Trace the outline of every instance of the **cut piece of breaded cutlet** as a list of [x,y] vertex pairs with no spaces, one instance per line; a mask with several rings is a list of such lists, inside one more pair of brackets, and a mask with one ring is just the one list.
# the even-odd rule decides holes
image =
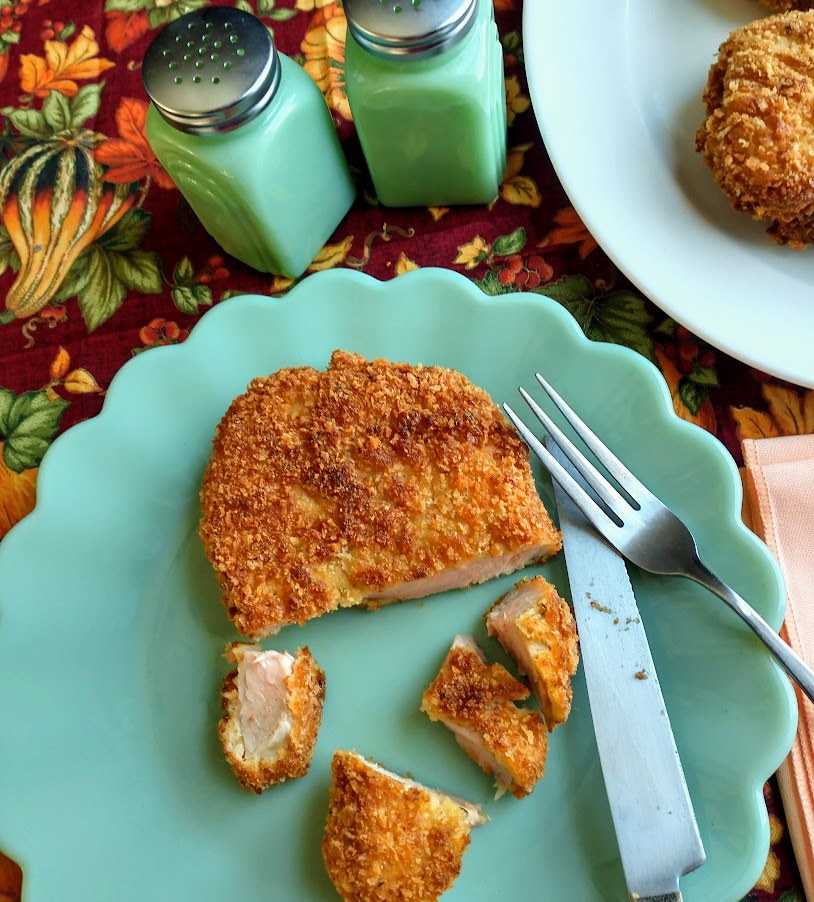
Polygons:
[[718,50],[717,60],[710,68],[704,96],[706,115],[696,137],[696,146],[733,207],[769,224],[768,232],[777,242],[800,248],[814,241],[814,11],[789,11],[753,21],[731,33]]
[[242,634],[257,638],[336,609],[361,604],[375,606],[479,583],[545,559],[559,550],[562,541],[536,491],[525,445],[487,394],[457,371],[376,360],[336,351],[325,373],[306,367],[286,369],[252,382],[246,393],[235,399],[218,427],[201,491],[201,538],[219,580],[229,615]]
[[237,780],[246,788],[259,793],[275,783],[304,776],[309,770],[321,721],[325,690],[325,676],[306,647],[298,650],[295,656],[244,643],[234,643],[227,648],[226,658],[238,666],[224,677],[221,703],[225,714],[220,721],[218,731],[228,761]]
[[463,855],[469,845],[471,827],[487,820],[478,807],[393,773],[353,752],[339,750],[333,756],[329,811],[322,847],[323,858],[327,872],[344,902],[434,902],[450,888],[460,873]]
[[513,702],[525,700],[530,695],[529,690],[498,663],[487,664],[481,650],[470,636],[456,636],[438,675],[423,694],[421,709],[434,721],[439,721],[451,730],[460,746],[486,773],[494,774],[498,798],[508,789],[515,797],[521,798],[530,793],[543,774],[548,748],[547,732],[540,712],[516,706]]
[[576,672],[579,660],[579,648],[575,622],[569,606],[558,594],[556,588],[540,576],[520,580],[512,590],[503,596],[489,609],[484,617],[488,634],[496,638],[529,680],[538,698],[549,730],[564,722],[570,713],[572,696],[571,678]]

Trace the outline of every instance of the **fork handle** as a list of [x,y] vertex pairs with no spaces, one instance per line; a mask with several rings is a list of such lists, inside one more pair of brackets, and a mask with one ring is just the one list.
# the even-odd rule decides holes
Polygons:
[[631,894],[629,897],[632,902],[682,902],[682,894],[678,891],[662,894],[654,896],[641,896],[637,894]]
[[696,556],[694,568],[682,574],[706,587],[725,602],[753,631],[763,642],[785,670],[789,676],[809,699],[814,703],[814,672],[746,601],[713,573]]

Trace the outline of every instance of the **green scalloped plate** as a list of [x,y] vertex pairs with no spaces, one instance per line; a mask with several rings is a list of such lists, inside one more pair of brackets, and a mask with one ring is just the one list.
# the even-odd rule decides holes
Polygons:
[[[333,749],[353,748],[421,781],[483,804],[492,821],[476,830],[449,902],[538,898],[591,902],[626,898],[581,672],[577,675],[572,716],[552,737],[545,777],[531,798],[493,800],[492,782],[458,749],[450,733],[418,712],[422,691],[436,672],[455,633],[473,631],[492,657],[505,660],[483,631],[481,614],[517,577],[375,612],[347,610],[283,632],[266,645],[293,649],[307,642],[328,676],[324,720],[310,774],[255,797],[238,786],[225,763],[216,734],[224,644],[235,638],[197,535],[198,488],[215,426],[231,401],[254,376],[292,365],[325,366],[333,349],[457,368],[501,402],[541,370],[656,493],[690,523],[709,562],[777,628],[784,611],[784,584],[769,552],[741,523],[739,474],[715,438],[675,417],[665,384],[652,364],[625,348],[589,342],[555,301],[525,293],[490,299],[459,274],[427,268],[384,283],[348,270],[310,275],[281,301],[253,295],[229,300],[206,314],[184,345],[147,352],[126,365],[113,381],[100,416],[71,428],[49,450],[39,474],[37,507],[0,545],[0,640],[4,725],[0,742],[0,845],[25,867],[25,902],[142,902],[146,899],[326,902],[336,898],[319,855]],[[761,786],[788,752],[797,725],[791,686],[760,644],[721,603],[691,583],[634,573],[633,578],[708,856],[705,866],[681,881],[686,901],[736,902],[753,886],[766,860],[769,830]],[[538,569],[568,594],[562,556]],[[552,510],[550,485],[540,476],[541,493]]]

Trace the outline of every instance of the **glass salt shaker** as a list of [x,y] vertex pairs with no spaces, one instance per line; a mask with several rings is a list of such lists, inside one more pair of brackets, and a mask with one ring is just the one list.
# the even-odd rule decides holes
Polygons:
[[346,45],[346,79],[349,104],[379,201],[388,207],[487,203],[495,198],[506,166],[506,113],[502,49],[494,19],[492,0],[343,0],[348,26]]
[[304,272],[350,207],[356,192],[327,106],[316,84],[300,66],[277,51],[268,30],[255,16],[235,8],[209,7],[181,16],[158,34],[147,50],[143,64],[143,83],[152,103],[148,111],[146,130],[151,147],[211,236],[231,255],[258,270],[296,278]]

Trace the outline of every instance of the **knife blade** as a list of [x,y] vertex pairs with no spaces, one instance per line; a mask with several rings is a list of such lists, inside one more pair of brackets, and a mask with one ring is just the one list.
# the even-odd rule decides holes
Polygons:
[[[624,559],[603,539],[555,482],[554,486],[567,569],[580,642],[582,660],[601,767],[630,900],[634,902],[682,902],[678,879],[704,863],[705,854],[660,686]],[[556,445],[547,438],[547,448],[586,491],[591,491]]]

